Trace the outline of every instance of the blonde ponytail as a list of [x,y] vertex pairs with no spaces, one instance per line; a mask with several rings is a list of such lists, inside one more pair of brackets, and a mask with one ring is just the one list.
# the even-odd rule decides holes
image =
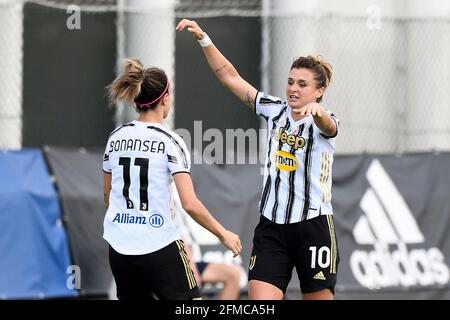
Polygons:
[[121,74],[109,85],[106,88],[108,91],[110,102],[112,105],[120,101],[131,102],[131,103],[140,95],[141,91],[141,86],[143,82],[144,78],[144,69],[143,65],[139,60],[135,58],[125,59],[124,61],[122,74]]

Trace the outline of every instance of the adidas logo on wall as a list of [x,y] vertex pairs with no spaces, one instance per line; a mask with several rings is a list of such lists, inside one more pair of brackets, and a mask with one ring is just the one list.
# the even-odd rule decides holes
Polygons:
[[448,283],[450,277],[448,268],[445,263],[445,259],[441,251],[435,247],[429,249],[417,248],[408,251],[407,245],[424,243],[425,239],[411,211],[387,173],[378,160],[374,159],[368,169],[366,175],[370,186],[361,199],[360,206],[364,213],[358,220],[353,229],[353,236],[358,245],[374,245],[374,251],[355,250],[350,256],[350,266],[354,276],[361,285],[371,289],[395,286],[409,287],[414,285],[425,286]]

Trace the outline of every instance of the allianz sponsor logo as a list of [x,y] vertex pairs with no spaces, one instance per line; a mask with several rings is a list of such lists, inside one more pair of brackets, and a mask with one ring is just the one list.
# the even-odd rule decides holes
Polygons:
[[[445,262],[445,257],[438,247],[426,248],[417,248],[418,244],[424,243],[425,239],[412,213],[401,195],[379,161],[375,159],[370,165],[366,174],[370,186],[361,199],[360,206],[365,213],[357,222],[353,229],[353,235],[356,242],[361,245],[373,245],[374,250],[353,250],[350,259],[350,267],[356,279],[362,286],[373,289],[397,286],[407,287],[418,286],[444,285],[449,282],[449,269]],[[414,248],[408,248],[411,244]]]
[[115,218],[114,216],[113,222],[123,224],[146,224],[146,217],[142,216],[137,216],[131,215],[127,213],[116,213]]
[[164,223],[164,219],[161,215],[157,214],[154,214],[147,219],[145,216],[139,216],[131,215],[127,213],[117,213],[114,217],[113,222],[123,224],[137,224],[144,225],[148,223],[150,225],[156,228],[157,228],[161,227]]

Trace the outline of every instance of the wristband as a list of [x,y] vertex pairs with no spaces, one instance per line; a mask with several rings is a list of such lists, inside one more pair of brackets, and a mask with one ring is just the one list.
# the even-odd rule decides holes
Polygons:
[[203,39],[199,40],[197,40],[201,46],[202,47],[206,47],[212,44],[212,42],[208,35],[205,32],[204,35]]

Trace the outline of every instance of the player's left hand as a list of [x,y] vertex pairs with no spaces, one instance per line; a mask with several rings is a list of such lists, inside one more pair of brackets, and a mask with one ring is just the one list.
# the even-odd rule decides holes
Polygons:
[[229,249],[234,253],[233,257],[237,256],[241,253],[242,249],[242,245],[240,239],[240,237],[236,234],[230,231],[225,229],[225,232],[219,238],[222,243]]

